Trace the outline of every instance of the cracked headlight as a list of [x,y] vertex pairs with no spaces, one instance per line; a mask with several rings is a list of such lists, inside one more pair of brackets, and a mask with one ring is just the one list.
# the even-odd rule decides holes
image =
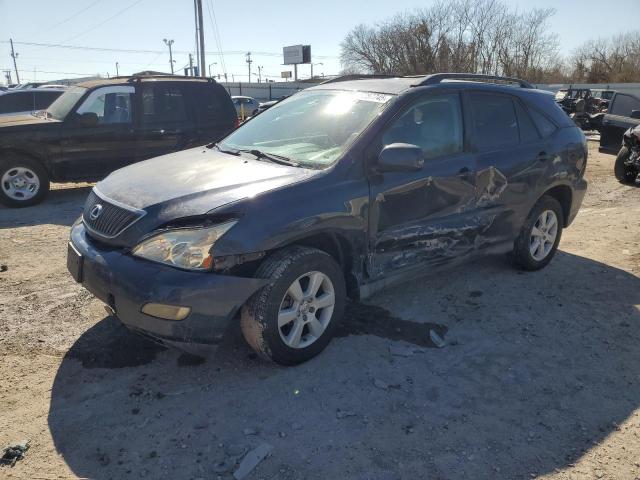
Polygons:
[[150,237],[138,244],[132,251],[133,255],[149,260],[185,269],[196,270],[209,270],[213,264],[212,248],[216,241],[238,221],[234,220],[211,227],[168,230]]

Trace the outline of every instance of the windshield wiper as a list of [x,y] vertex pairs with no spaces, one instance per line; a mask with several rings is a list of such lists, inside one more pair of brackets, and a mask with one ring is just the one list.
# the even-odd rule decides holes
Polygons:
[[238,150],[223,149],[218,143],[213,143],[206,146],[208,148],[215,148],[222,153],[238,156],[240,155],[240,151]]
[[255,156],[259,159],[266,159],[275,163],[290,166],[298,167],[301,164],[295,162],[288,158],[283,156],[271,153],[267,153],[260,150],[254,149],[249,149],[245,150],[240,150],[240,152],[249,153]]

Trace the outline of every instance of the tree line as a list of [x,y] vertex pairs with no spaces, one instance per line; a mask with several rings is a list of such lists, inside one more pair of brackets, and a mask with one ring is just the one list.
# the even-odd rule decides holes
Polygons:
[[437,72],[467,72],[518,77],[537,83],[608,83],[640,81],[640,32],[622,34],[606,39],[590,40],[578,48],[567,58],[561,58],[558,35],[550,31],[549,20],[556,12],[550,8],[535,8],[524,11],[514,10],[501,0],[452,0],[438,2],[430,7],[403,13],[372,26],[361,24],[351,30],[341,44],[341,60],[345,73],[370,73],[404,75],[416,75]]

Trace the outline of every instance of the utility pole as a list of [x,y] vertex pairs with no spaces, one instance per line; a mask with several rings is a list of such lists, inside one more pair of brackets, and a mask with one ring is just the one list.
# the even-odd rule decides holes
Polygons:
[[11,71],[12,70],[4,70],[5,77],[7,84],[8,85],[12,84]]
[[18,85],[20,82],[19,75],[16,62],[16,58],[18,57],[18,53],[15,53],[14,48],[13,41],[10,37],[11,55],[13,59],[14,68],[16,76],[17,81]]
[[251,82],[251,65],[253,62],[253,60],[251,60],[251,52],[247,52],[246,57],[246,62],[248,65],[248,82]]
[[168,40],[166,38],[162,40],[168,47],[169,48],[170,60],[171,74],[174,74],[174,62],[172,56],[172,46],[174,42],[174,39]]
[[115,63],[116,71],[116,76],[119,76],[119,63],[117,62]]
[[209,64],[208,68],[209,72],[209,77],[212,77],[211,68],[212,65],[217,65],[217,62],[211,62],[213,63]]
[[193,66],[193,57],[191,53],[189,53],[189,71],[192,76],[194,75]]
[[258,68],[258,78],[259,76],[258,82],[261,83],[261,75],[262,69],[265,67],[261,66],[256,67]]
[[200,73],[199,71],[201,77],[206,77],[205,62],[205,49],[204,38],[203,19],[202,0],[196,0],[197,7],[198,21],[199,34],[200,64]]
[[195,50],[196,63],[200,60],[200,53],[199,30],[199,23],[198,0],[193,0],[194,8],[194,12],[195,38],[195,42],[196,52]]

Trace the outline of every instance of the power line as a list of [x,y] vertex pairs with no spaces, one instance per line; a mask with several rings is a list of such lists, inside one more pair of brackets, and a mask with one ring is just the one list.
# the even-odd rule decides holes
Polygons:
[[[95,47],[61,44],[55,43],[23,42],[13,41],[14,45],[69,49],[76,50],[96,51],[107,52],[129,53],[133,54],[142,53],[154,54],[161,53],[163,50],[133,49],[122,49],[103,47]],[[252,50],[252,55],[260,56],[281,57],[283,53],[277,52],[256,51]],[[222,51],[221,53],[225,55],[246,55],[246,50],[240,50],[230,51]],[[314,58],[319,59],[339,59],[339,56],[316,55]],[[193,52],[176,50],[173,53],[182,54],[187,54]],[[8,44],[10,42],[5,40],[0,40],[0,43]],[[206,52],[208,54],[215,55],[220,52]]]
[[70,37],[62,42],[67,42],[74,39],[79,37],[96,29],[125,12],[132,8],[144,0],[136,0],[136,1],[118,12],[99,23],[78,34]]
[[225,77],[227,73],[226,64],[222,44],[222,40],[220,35],[220,31],[218,27],[215,11],[213,4],[213,0],[207,0],[207,5],[209,17],[211,24],[216,44],[218,51],[219,60],[221,64],[222,70],[225,75]]
[[37,36],[51,31],[73,19],[80,15],[94,6],[102,0],[97,0],[92,3],[78,11],[70,16],[59,22],[53,25],[46,30],[37,33]]

